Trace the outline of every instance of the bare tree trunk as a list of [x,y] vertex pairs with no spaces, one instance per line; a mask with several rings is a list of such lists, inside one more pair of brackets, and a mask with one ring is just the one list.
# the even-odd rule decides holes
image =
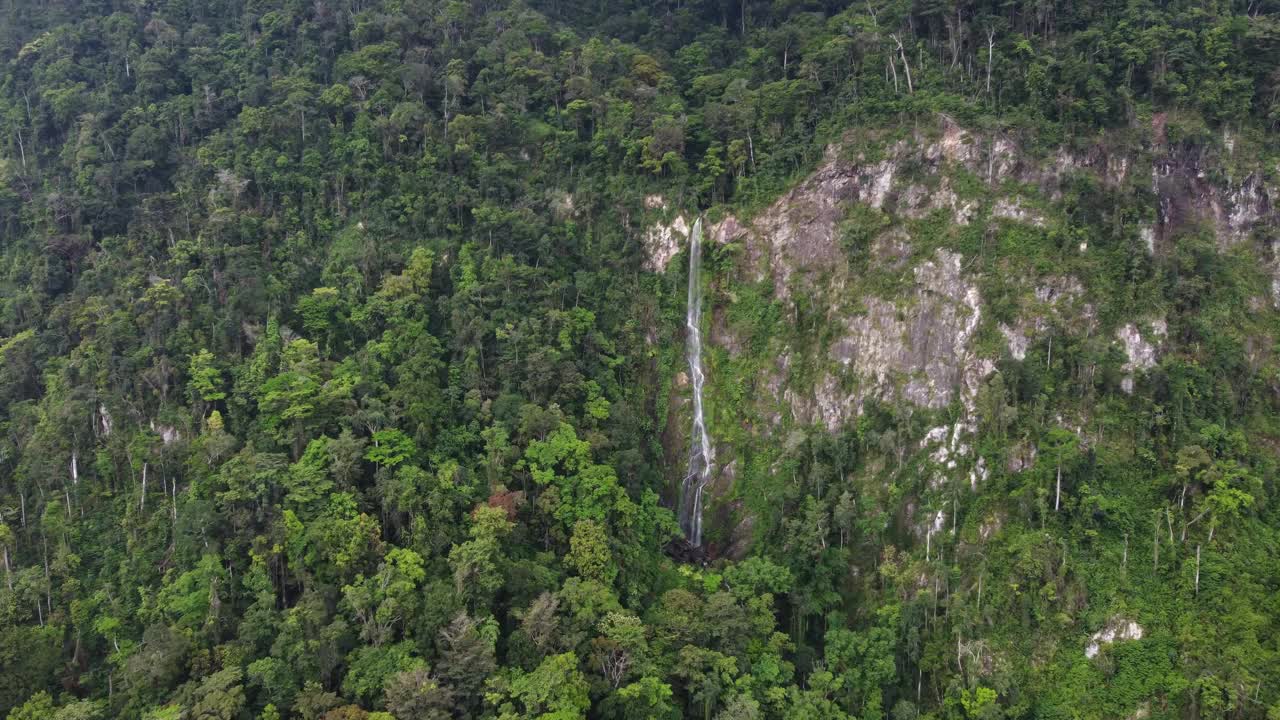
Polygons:
[[1183,522],[1179,541],[1185,544],[1188,524],[1185,511],[1185,499],[1187,487],[1186,483],[1184,483],[1180,500],[1180,516]]
[[1159,547],[1158,543],[1159,541],[1159,536],[1158,532],[1159,526],[1157,517],[1154,522],[1153,545],[1153,572],[1158,571]]
[[889,35],[895,41],[903,63],[909,94],[913,94],[913,84],[908,61],[903,44],[896,34]]
[[1060,507],[1061,481],[1062,477],[1060,459],[1057,466],[1054,512],[1058,512]]
[[986,78],[986,94],[991,95],[991,82],[993,59],[994,35],[994,28],[988,28],[987,34],[988,44],[988,56]]
[[27,162],[25,154],[25,148],[22,137],[21,128],[16,129],[18,143],[20,148],[21,160],[24,172],[27,170]]
[[142,512],[145,507],[145,501],[147,484],[148,464],[145,462],[142,470],[140,499],[139,506],[139,511]]
[[43,537],[43,550],[44,574],[46,585],[46,601],[50,613],[52,616],[51,590],[52,586],[51,576],[49,568],[49,564],[47,542],[47,537]]
[[1195,594],[1198,598],[1198,590],[1200,574],[1200,568],[1201,546],[1197,544],[1196,558],[1195,581]]

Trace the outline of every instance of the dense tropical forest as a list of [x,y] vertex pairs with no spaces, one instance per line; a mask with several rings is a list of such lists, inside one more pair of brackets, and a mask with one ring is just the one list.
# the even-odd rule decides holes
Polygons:
[[[1280,405],[1280,289],[1272,208],[1280,199],[1280,3],[1275,0],[715,0],[0,0],[0,716],[11,719],[715,719],[1280,718]],[[701,548],[683,541],[676,513],[688,450],[685,233],[656,260],[654,239],[677,218],[707,217],[707,426],[718,447]],[[833,211],[836,249],[800,268],[778,247]],[[892,353],[862,341],[900,322],[909,338],[964,337],[965,357],[920,340]],[[912,186],[823,201],[823,188],[851,188],[868,166]],[[875,393],[830,378],[882,356]],[[1003,147],[1039,177],[1001,169]]]

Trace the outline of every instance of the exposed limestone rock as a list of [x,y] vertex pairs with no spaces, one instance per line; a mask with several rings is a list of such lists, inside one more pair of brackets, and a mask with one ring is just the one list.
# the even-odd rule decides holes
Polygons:
[[1256,228],[1274,224],[1272,190],[1265,185],[1259,172],[1251,173],[1238,183],[1219,184],[1212,181],[1199,166],[1199,159],[1170,154],[1159,158],[1152,166],[1152,189],[1157,198],[1157,222],[1155,226],[1155,238],[1157,242],[1169,237],[1175,229],[1191,225],[1201,219],[1213,224],[1219,248],[1226,249],[1247,238]]
[[710,243],[717,245],[723,245],[734,241],[742,236],[748,230],[734,216],[730,215],[710,227],[707,232]]
[[[931,455],[932,460],[939,465],[944,465],[950,460],[950,451],[948,447],[947,441],[950,435],[950,428],[946,426],[941,426],[930,429],[922,440],[922,445],[926,447],[933,445],[937,447]],[[953,466],[955,461],[951,461]]]
[[1037,227],[1044,227],[1046,223],[1045,219],[1038,213],[1025,207],[1022,201],[1018,198],[1001,198],[995,202],[992,208],[992,216],[999,218],[1027,224]]
[[1057,308],[1062,304],[1069,303],[1084,296],[1084,289],[1080,282],[1075,277],[1061,276],[1048,276],[1035,288],[1035,297],[1038,302]]
[[946,516],[945,511],[940,510],[935,513],[931,527],[929,529],[929,534],[934,535],[939,534],[945,528]]
[[968,223],[978,212],[974,202],[961,200],[943,176],[934,190],[918,184],[895,190],[900,168],[909,158],[925,163],[925,173],[937,175],[941,162],[977,166],[979,153],[970,134],[945,120],[941,139],[930,141],[920,136],[912,142],[900,141],[887,149],[882,160],[872,163],[862,157],[844,158],[836,144],[829,147],[818,169],[746,226],[729,216],[709,230],[713,242],[722,243],[745,239],[746,258],[754,280],[772,279],[777,296],[785,301],[791,297],[793,279],[798,273],[803,284],[812,287],[824,279],[826,288],[843,288],[844,252],[839,243],[838,226],[849,203],[862,203],[877,209],[885,208],[896,192],[895,210],[906,217],[922,217],[937,209],[950,209],[957,223]]
[[[971,455],[971,446],[967,440],[976,430],[976,425],[970,416],[952,425],[932,428],[922,441],[922,448],[934,447],[929,457],[938,469],[931,482],[931,486],[935,488],[941,487],[949,475],[953,473],[963,461]],[[984,458],[979,457],[969,471],[968,478],[971,488],[976,489],[978,483],[986,479],[989,475]]]
[[974,466],[970,471],[969,477],[971,490],[976,491],[979,484],[985,482],[989,476],[989,471],[986,465],[985,457],[980,456]]
[[[799,425],[813,423],[834,432],[856,418],[869,400],[934,410],[960,405],[959,417],[933,428],[916,446],[935,486],[946,480],[980,484],[995,467],[1019,473],[1036,464],[1036,447],[1024,442],[1004,458],[977,458],[973,452],[978,389],[994,368],[994,360],[978,356],[974,341],[984,310],[975,277],[965,272],[965,259],[951,248],[913,255],[911,234],[918,224],[900,222],[941,212],[959,225],[992,218],[1047,230],[1063,219],[1053,202],[1063,197],[1075,173],[1087,174],[1112,191],[1129,192],[1149,178],[1154,204],[1147,223],[1136,227],[1137,238],[1151,255],[1171,247],[1167,239],[1179,229],[1202,223],[1216,230],[1220,247],[1230,246],[1273,224],[1273,190],[1259,171],[1232,182],[1207,177],[1193,158],[1181,157],[1158,136],[1142,155],[1114,152],[1103,140],[1089,148],[1060,149],[1049,157],[1030,158],[1010,135],[971,133],[944,117],[936,129],[914,133],[859,154],[855,141],[830,146],[814,172],[753,218],[726,216],[707,226],[707,241],[717,246],[732,245],[738,281],[767,283],[782,308],[784,321],[816,323],[815,343],[801,348],[773,339],[769,356],[749,359],[763,366],[751,389],[761,420],[778,428],[786,416]],[[1098,317],[1081,282],[1068,275],[1012,277],[1014,312],[996,327],[1015,361],[1043,349],[1050,332],[1097,337]],[[648,268],[661,273],[686,244],[690,222],[659,195],[644,198],[647,216],[662,219],[643,233]],[[881,209],[893,222],[871,240],[869,264],[877,276],[858,284],[840,231],[851,205]],[[1135,319],[1114,334],[1127,356],[1122,389],[1132,393],[1137,373],[1155,366],[1166,330],[1162,320],[1148,323]],[[709,342],[736,357],[746,345],[724,313],[712,315]],[[1271,302],[1280,308],[1280,240],[1275,243]],[[910,526],[923,533],[936,520],[923,512]],[[865,288],[893,287],[880,296],[848,291],[854,285]],[[975,177],[992,196],[967,191]],[[750,533],[732,532],[734,547]]]
[[978,532],[980,540],[987,541],[999,533],[1003,526],[1004,517],[998,513],[993,513],[984,520],[979,527]]
[[1280,239],[1273,239],[1271,242],[1271,252],[1272,256],[1271,267],[1271,275],[1272,279],[1271,290],[1271,299],[1274,307],[1280,308]]
[[1123,345],[1128,359],[1124,367],[1126,375],[1122,380],[1122,391],[1132,394],[1134,387],[1134,376],[1137,371],[1150,369],[1156,365],[1157,359],[1158,344],[1168,332],[1164,319],[1157,319],[1150,322],[1150,335],[1155,338],[1155,343],[1145,339],[1134,324],[1127,324],[1117,330],[1116,337]]
[[1139,238],[1146,248],[1148,255],[1154,255],[1155,251],[1155,228],[1150,225],[1144,225],[1139,230]]
[[[811,286],[823,272],[842,273],[847,267],[837,237],[837,224],[844,214],[844,203],[851,200],[862,200],[878,207],[874,198],[877,184],[883,184],[886,191],[892,175],[892,164],[887,161],[863,173],[854,172],[852,166],[837,159],[833,148],[829,148],[825,162],[816,172],[777,202],[751,224],[752,242],[748,241],[748,259],[757,270],[757,281],[771,276],[778,297],[785,300],[790,297],[792,276],[799,272]],[[832,278],[831,283],[838,287],[844,285],[839,278]],[[878,173],[890,179],[879,180]]]
[[1243,239],[1270,214],[1271,200],[1259,173],[1251,173],[1238,187],[1230,188],[1223,192],[1216,188],[1211,192],[1209,200],[1216,221],[1219,244],[1229,246]]
[[568,192],[559,192],[552,195],[551,201],[553,212],[561,219],[571,217],[575,214],[576,210],[574,195]]
[[882,208],[888,196],[897,167],[897,162],[885,161],[873,167],[870,173],[865,176],[866,193],[863,200],[872,207],[878,209]]
[[876,264],[882,271],[887,270],[896,271],[904,269],[911,256],[911,248],[908,234],[902,228],[896,228],[880,235],[872,244],[872,256]]
[[972,136],[949,117],[944,114],[941,118],[943,125],[943,133],[941,139],[935,144],[929,146],[925,153],[925,157],[936,161],[940,157],[959,164],[969,164],[977,157],[977,153]]
[[659,222],[649,228],[645,233],[643,240],[647,254],[646,269],[659,273],[664,272],[671,259],[680,252],[688,238],[690,229],[682,214],[667,224]]
[[[992,360],[977,357],[971,345],[982,314],[978,289],[962,274],[963,258],[957,253],[942,249],[912,269],[915,290],[899,304],[873,297],[863,299],[864,312],[842,319],[843,331],[829,347],[828,359],[834,364],[809,387],[795,387],[788,383],[792,362],[791,349],[782,347],[775,362],[763,375],[760,387],[765,417],[776,427],[785,411],[798,424],[816,422],[833,432],[860,414],[867,399],[886,401],[902,400],[919,407],[940,409],[959,399],[965,413],[955,423],[935,429],[923,446],[931,448],[938,473],[933,479],[934,485],[963,472],[974,487],[989,474],[985,462],[973,463],[970,438],[976,429],[976,399],[983,379],[995,370]],[[904,241],[889,236],[877,243],[887,250]],[[909,250],[904,243],[895,251],[904,263]]]
[[[991,183],[1010,177],[1020,183],[1038,186],[1045,198],[1055,201],[1060,199],[1064,179],[1071,173],[1084,172],[1093,174],[1109,187],[1121,188],[1134,172],[1146,172],[1145,163],[1150,163],[1151,188],[1156,197],[1157,222],[1150,227],[1150,235],[1143,227],[1141,238],[1153,252],[1159,240],[1169,237],[1177,229],[1205,220],[1214,227],[1220,247],[1227,248],[1249,237],[1255,229],[1274,226],[1276,222],[1274,207],[1279,190],[1266,184],[1262,171],[1255,171],[1237,179],[1224,182],[1211,178],[1204,168],[1206,164],[1203,154],[1168,145],[1164,133],[1164,117],[1152,118],[1157,151],[1150,160],[1115,152],[1102,143],[1081,151],[1063,148],[1047,163],[1028,162],[1010,141],[1002,137],[986,143],[970,142],[966,147],[989,144],[985,168],[979,168],[979,152],[953,154],[954,160],[977,174],[984,174]],[[1227,133],[1223,142],[1229,156],[1233,151],[1234,139]],[[944,144],[948,134],[963,133],[959,130],[944,130]],[[1005,213],[997,206],[992,212],[998,217]]]
[[1012,473],[1018,473],[1026,470],[1035,465],[1037,454],[1037,449],[1034,444],[1027,442],[1021,442],[1012,447],[1009,452],[1009,456],[1007,466],[1008,471]]
[[104,438],[111,436],[113,428],[113,418],[104,404],[99,404],[98,411],[98,428],[100,436]]
[[[874,163],[862,155],[847,157],[837,144],[829,147],[818,169],[748,224],[729,216],[709,229],[712,243],[744,241],[747,276],[757,280],[771,278],[778,298],[789,300],[797,274],[802,285],[840,289],[844,284],[838,228],[846,207],[854,202],[890,210],[903,217],[922,217],[938,209],[948,210],[956,224],[971,223],[978,209],[973,201],[959,199],[944,168],[945,164],[961,167],[997,186],[1005,179],[1038,189],[1046,199],[1059,198],[1064,179],[1072,172],[1094,173],[1109,186],[1121,186],[1135,170],[1135,160],[1097,147],[1081,152],[1064,149],[1045,162],[1026,159],[1013,141],[1003,136],[981,139],[943,117],[940,137],[929,138],[924,132],[886,147]],[[1181,160],[1158,156],[1151,166],[1152,190],[1158,199],[1157,222],[1139,230],[1141,240],[1151,253],[1172,228],[1202,217],[1215,223],[1224,246],[1246,235],[1261,223],[1271,222],[1270,192],[1256,172],[1234,187],[1218,188]],[[990,208],[993,217],[1046,228],[1051,220],[1021,197],[997,197]],[[938,180],[934,184],[902,180],[904,165]],[[652,208],[664,207],[665,201],[655,195],[645,201]],[[660,228],[654,233],[655,239],[666,239]],[[652,265],[661,267],[660,254]]]
[[[812,415],[826,426],[828,430],[834,431],[849,418],[849,401],[847,395],[842,391],[836,378],[829,374],[822,377],[814,391]],[[803,407],[803,401],[797,401],[793,398],[791,404],[793,408]]]
[[[1121,187],[1134,173],[1149,174],[1151,190],[1155,197],[1156,223],[1140,229],[1140,237],[1151,252],[1177,230],[1204,221],[1213,226],[1220,247],[1225,249],[1249,237],[1255,229],[1275,226],[1274,208],[1278,190],[1267,185],[1262,172],[1256,171],[1236,180],[1221,181],[1211,178],[1204,168],[1206,164],[1203,154],[1168,145],[1164,130],[1166,117],[1158,113],[1152,122],[1156,154],[1149,160],[1117,153],[1099,144],[1082,152],[1061,149],[1043,169],[1018,160],[1017,148],[1000,147],[1001,173],[988,172],[989,179],[1011,177],[1022,183],[1037,185],[1046,198],[1055,201],[1061,198],[1062,179],[1072,172],[1091,172],[1110,187]],[[1226,134],[1223,144],[1229,156],[1233,151],[1234,139]],[[989,165],[995,167],[998,144],[993,144]]]
[[710,345],[722,348],[727,351],[730,356],[738,356],[742,351],[742,340],[729,324],[726,312],[722,309],[718,308],[712,311],[712,318],[708,340]]
[[[765,372],[762,385],[768,399],[779,400],[792,410],[793,419],[795,417],[795,409],[796,405],[790,389],[786,387],[786,380],[790,374],[791,358],[789,351],[784,350],[777,357],[771,368]],[[769,409],[766,418],[770,424],[776,426],[781,420],[781,413],[779,409]],[[778,408],[782,407],[775,402],[773,407]]]
[[728,545],[722,553],[724,557],[734,561],[741,560],[747,556],[753,539],[756,519],[754,515],[744,512],[735,513],[739,520],[730,533]]
[[939,182],[939,187],[931,189],[919,184],[912,184],[899,195],[896,209],[899,214],[916,219],[923,218],[937,210],[944,209],[949,210],[955,223],[959,225],[967,225],[977,213],[978,207],[974,201],[962,201],[952,189],[948,180],[944,178]]
[[904,520],[911,531],[921,542],[928,543],[932,542],[933,537],[945,531],[948,519],[947,511],[941,509],[931,512],[922,508],[918,508],[914,502],[908,502],[905,507]]
[[1127,176],[1130,163],[1128,158],[1115,156],[1109,156],[1107,159],[1105,177],[1113,185],[1119,185],[1123,183]]
[[[1072,172],[1093,173],[1109,186],[1120,187],[1137,170],[1135,158],[1111,152],[1100,145],[1082,152],[1063,148],[1045,162],[1026,158],[1012,140],[1002,135],[984,138],[966,131],[944,116],[941,120],[940,134],[932,137],[923,132],[885,147],[873,162],[864,155],[847,155],[839,144],[830,146],[816,171],[747,224],[728,216],[708,230],[712,243],[744,241],[747,277],[755,280],[772,279],[777,296],[786,302],[797,288],[818,286],[838,290],[845,282],[838,226],[848,205],[856,203],[891,211],[902,217],[917,218],[946,209],[957,224],[971,223],[979,209],[974,201],[958,197],[945,166],[963,168],[998,188],[1005,179],[1035,189],[1047,200],[1059,199],[1064,181]],[[1209,181],[1188,159],[1157,155],[1150,165],[1153,192],[1158,200],[1156,222],[1138,231],[1151,253],[1172,229],[1202,218],[1214,223],[1224,247],[1248,235],[1257,226],[1271,222],[1271,192],[1256,172],[1235,186],[1221,187]],[[997,197],[991,204],[991,217],[1047,228],[1051,219],[1029,203],[1026,196]],[[651,248],[670,241],[664,225],[650,230]],[[646,208],[663,209],[667,203],[659,196],[646,197]],[[663,267],[664,253],[651,251],[651,267]],[[920,174],[936,178],[936,182],[920,182]]]
[[1016,328],[1000,323],[997,327],[1006,340],[1010,354],[1016,360],[1021,361],[1025,359],[1026,351],[1029,345],[1029,341],[1021,324]]
[[1111,619],[1105,627],[1091,636],[1085,650],[1086,657],[1091,659],[1097,656],[1103,646],[1122,641],[1142,639],[1145,630],[1135,621],[1116,617]]
[[160,435],[164,445],[168,445],[181,439],[181,433],[176,427],[165,425],[157,425],[153,419],[149,424],[151,430]]
[[1018,361],[1023,361],[1030,345],[1037,337],[1041,336],[1054,324],[1073,328],[1082,333],[1091,332],[1094,321],[1094,308],[1084,301],[1084,288],[1077,279],[1067,276],[1049,276],[1041,279],[1031,296],[1022,302],[1018,319],[1013,325],[999,324],[997,328],[1005,338],[1011,356]]
[[831,347],[831,357],[861,381],[861,391],[850,396],[841,417],[823,418],[830,422],[847,419],[860,411],[863,400],[871,395],[888,396],[897,376],[906,380],[903,395],[915,405],[937,409],[949,405],[960,386],[965,369],[975,364],[970,347],[970,341],[980,321],[981,311],[978,289],[961,276],[961,255],[945,250],[938,250],[934,258],[915,267],[916,292],[911,310],[902,314],[894,303],[876,298],[866,300],[867,313],[845,319],[845,334]]

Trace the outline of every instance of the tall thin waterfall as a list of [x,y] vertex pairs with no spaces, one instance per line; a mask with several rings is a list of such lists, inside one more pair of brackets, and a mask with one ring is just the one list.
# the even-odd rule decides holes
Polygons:
[[693,393],[692,435],[687,475],[683,479],[680,507],[680,524],[688,542],[695,547],[701,546],[702,539],[703,492],[710,475],[713,453],[705,425],[703,395],[705,377],[702,364],[702,340],[700,322],[702,300],[701,265],[702,221],[700,217],[694,224],[690,236],[690,249],[686,322],[687,340],[687,357]]

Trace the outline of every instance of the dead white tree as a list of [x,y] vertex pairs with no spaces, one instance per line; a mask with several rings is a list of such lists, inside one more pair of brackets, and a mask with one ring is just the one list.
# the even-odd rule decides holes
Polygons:
[[1153,572],[1158,571],[1159,549],[1159,517],[1157,514],[1154,519],[1153,528]]
[[909,64],[903,44],[896,33],[890,35],[891,39],[896,43],[904,68],[909,95],[913,93],[913,83]]
[[1195,585],[1195,594],[1198,598],[1198,592],[1200,573],[1201,546],[1198,543],[1196,553]]
[[991,95],[991,83],[993,59],[994,37],[995,29],[990,27],[987,30],[988,52],[986,79],[986,94]]

